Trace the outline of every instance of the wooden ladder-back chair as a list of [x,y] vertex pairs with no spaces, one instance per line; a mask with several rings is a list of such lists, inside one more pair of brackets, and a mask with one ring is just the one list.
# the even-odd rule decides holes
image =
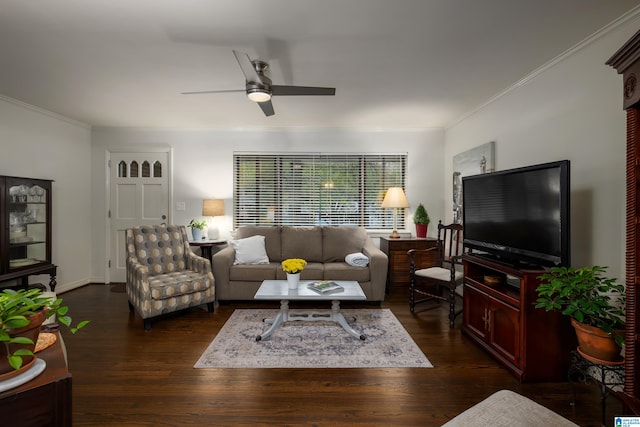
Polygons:
[[[456,311],[456,288],[462,284],[463,272],[456,269],[456,265],[460,260],[464,251],[462,240],[463,225],[459,224],[444,225],[439,221],[438,226],[437,243],[435,247],[426,249],[413,249],[408,251],[410,274],[410,311],[414,313],[416,304],[429,301],[444,301],[449,303],[449,323],[452,328],[456,317],[462,310]],[[417,300],[417,296],[422,297]]]

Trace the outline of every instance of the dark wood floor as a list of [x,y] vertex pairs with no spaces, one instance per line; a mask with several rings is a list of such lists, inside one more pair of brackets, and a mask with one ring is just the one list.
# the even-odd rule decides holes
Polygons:
[[[445,306],[413,314],[409,312],[405,296],[396,292],[382,306],[391,309],[435,367],[431,369],[194,369],[193,365],[234,310],[254,306],[246,304],[221,305],[212,315],[203,308],[196,308],[166,317],[154,323],[152,332],[144,332],[141,319],[129,313],[123,285],[89,285],[61,295],[75,319],[89,319],[93,322],[84,330],[73,336],[63,331],[73,383],[73,425],[152,426],[216,425],[309,425],[313,426],[360,425],[438,426],[499,389],[510,389],[526,396],[583,426],[600,425],[600,402],[597,386],[580,385],[577,389],[577,405],[570,406],[571,386],[567,383],[521,384],[489,356],[461,334],[459,319],[453,329],[448,328]],[[607,425],[613,425],[613,415],[620,413],[621,404],[613,397],[608,398]]]

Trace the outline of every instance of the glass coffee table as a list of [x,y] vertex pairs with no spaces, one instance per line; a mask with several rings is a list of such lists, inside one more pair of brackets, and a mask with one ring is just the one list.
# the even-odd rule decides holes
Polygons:
[[[286,321],[332,321],[338,323],[349,334],[361,340],[366,340],[365,336],[354,330],[347,322],[340,310],[340,301],[347,300],[365,301],[366,297],[358,282],[354,281],[333,281],[344,288],[343,292],[324,295],[307,288],[307,284],[314,281],[301,281],[297,289],[293,290],[288,289],[288,284],[286,280],[264,280],[254,297],[255,300],[280,300],[280,309],[275,319],[265,319],[264,322],[271,325],[266,331],[256,337],[257,342],[269,336]],[[330,310],[300,310],[290,311],[289,306],[289,301],[317,301],[332,301],[332,306]]]

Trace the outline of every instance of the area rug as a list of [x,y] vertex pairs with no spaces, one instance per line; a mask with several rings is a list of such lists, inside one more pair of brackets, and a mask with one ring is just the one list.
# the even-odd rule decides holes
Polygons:
[[270,336],[260,341],[255,340],[256,336],[265,331],[268,326],[261,320],[275,317],[277,310],[254,309],[239,309],[234,312],[194,366],[196,368],[387,368],[416,367],[429,368],[433,366],[389,309],[347,309],[342,311],[349,324],[355,329],[366,336],[366,340],[362,341],[350,335],[335,323],[323,321],[313,322],[286,322]]

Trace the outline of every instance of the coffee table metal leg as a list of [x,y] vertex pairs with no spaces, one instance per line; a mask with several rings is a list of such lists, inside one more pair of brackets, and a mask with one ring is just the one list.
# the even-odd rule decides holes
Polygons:
[[277,329],[283,322],[288,320],[288,313],[289,309],[288,304],[288,300],[281,300],[281,305],[280,310],[277,315],[274,319],[265,319],[264,322],[271,325],[265,332],[261,334],[256,337],[256,341],[259,341],[271,335],[275,329]]
[[336,322],[341,325],[343,329],[351,335],[361,340],[366,340],[366,336],[355,331],[347,322],[340,310],[340,300],[332,300],[332,320]]

